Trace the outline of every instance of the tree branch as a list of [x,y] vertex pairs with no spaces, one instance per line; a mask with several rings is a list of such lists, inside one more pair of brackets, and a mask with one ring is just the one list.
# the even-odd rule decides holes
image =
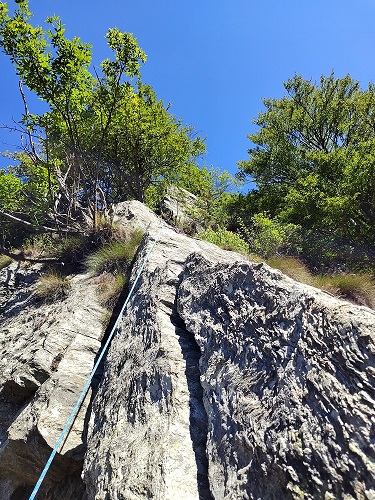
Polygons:
[[72,235],[82,234],[81,231],[74,230],[66,228],[65,229],[59,228],[53,228],[41,225],[37,226],[29,222],[22,219],[16,217],[0,209],[0,216],[2,216],[8,220],[12,222],[20,224],[27,229],[30,233],[62,233]]
[[15,253],[11,252],[2,246],[0,246],[0,254],[2,254],[7,256],[14,260],[19,261],[26,261],[32,263],[61,263],[61,259],[53,258],[55,257],[35,258],[30,258],[25,256],[23,252],[17,253]]

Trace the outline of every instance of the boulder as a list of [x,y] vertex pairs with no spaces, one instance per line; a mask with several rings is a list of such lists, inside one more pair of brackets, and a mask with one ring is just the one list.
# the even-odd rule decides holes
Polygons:
[[350,305],[313,288],[296,282],[263,264],[239,263],[215,263],[195,254],[188,258],[178,291],[177,309],[189,332],[193,333],[201,352],[200,369],[205,408],[208,418],[207,453],[209,465],[209,481],[214,498],[325,498],[375,498],[374,436],[375,370],[375,313],[367,308]]
[[172,225],[188,230],[189,234],[198,232],[200,228],[199,225],[193,216],[194,209],[196,210],[199,206],[197,197],[185,189],[174,186],[170,186],[168,189],[166,194],[163,198],[160,205],[160,212],[163,218]]
[[244,260],[242,256],[221,250],[214,245],[176,233],[173,229],[163,226],[160,233],[160,228],[150,229],[142,243],[132,273],[133,281],[150,247],[156,238],[160,239],[145,265],[134,294],[125,311],[117,333],[112,342],[105,365],[103,378],[94,401],[88,429],[88,446],[84,466],[84,480],[89,498],[121,498],[132,499],[145,498],[176,499],[211,498],[208,481],[206,451],[207,417],[203,404],[199,367],[200,350],[192,334],[186,330],[176,311],[176,294],[186,258],[193,252],[200,252],[214,262],[223,261]]

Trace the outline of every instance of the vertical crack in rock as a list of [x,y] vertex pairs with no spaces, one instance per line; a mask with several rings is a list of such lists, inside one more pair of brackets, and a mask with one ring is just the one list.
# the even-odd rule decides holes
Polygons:
[[88,450],[84,467],[84,477],[89,498],[116,498],[120,493],[125,498],[158,498],[162,499],[193,498],[210,499],[207,478],[207,467],[205,460],[206,417],[203,407],[197,367],[199,351],[194,340],[184,329],[174,311],[174,305],[180,266],[169,260],[162,268],[144,273],[135,294],[128,304],[118,332],[112,342],[105,365],[103,378],[93,404],[92,416],[89,426]]
[[[202,388],[200,384],[198,367],[199,351],[192,335],[187,332],[176,314],[175,302],[179,279],[186,259],[193,251],[205,251],[215,260],[233,260],[235,254],[222,251],[213,245],[181,235],[165,227],[159,242],[144,268],[134,294],[128,304],[116,335],[113,340],[105,363],[103,376],[94,402],[89,426],[87,451],[84,466],[84,478],[89,498],[126,498],[131,500],[153,498],[163,500],[211,498],[207,478],[207,463],[205,454],[206,426],[207,416],[202,405]],[[132,271],[132,281],[135,277],[160,227],[160,221],[156,221],[143,241]]]
[[211,491],[217,499],[243,498],[256,499],[290,498],[295,499],[372,498],[375,490],[375,462],[373,405],[375,398],[375,312],[363,307],[358,307],[333,298],[315,289],[295,282],[267,266],[248,263],[215,264],[198,255],[191,255],[187,262],[179,289],[178,312],[194,335],[202,351],[201,367],[204,401],[209,421],[207,445]]
[[171,319],[175,327],[183,357],[186,363],[185,375],[189,392],[190,424],[190,434],[194,450],[197,468],[197,483],[199,498],[201,500],[212,500],[212,496],[210,492],[208,477],[208,462],[206,454],[208,423],[207,415],[203,403],[203,391],[200,380],[199,360],[201,355],[200,349],[192,334],[188,332],[183,321],[177,312],[177,296]]
[[[248,263],[241,256],[177,233],[164,225],[162,236],[149,259],[108,352],[102,376],[90,410],[87,397],[64,447],[56,458],[40,494],[55,499],[197,500],[270,499],[374,499],[375,481],[374,415],[375,383],[374,311],[334,299],[316,289],[297,283],[265,265]],[[35,482],[90,373],[100,345],[102,310],[97,301],[95,280],[86,275],[73,276],[71,294],[63,301],[52,304],[33,304],[32,290],[37,272],[13,265],[0,272],[0,381],[5,399],[1,402],[0,499],[22,500]],[[114,221],[148,229],[132,271],[133,281],[160,227],[160,220],[139,202],[128,202],[116,207]],[[80,473],[87,428],[87,441],[82,482]]]

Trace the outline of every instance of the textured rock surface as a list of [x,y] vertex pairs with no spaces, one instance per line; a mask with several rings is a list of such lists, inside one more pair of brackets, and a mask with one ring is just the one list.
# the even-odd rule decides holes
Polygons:
[[[191,211],[198,207],[198,201],[196,196],[185,189],[171,186],[161,202],[160,211],[163,217],[169,222],[174,225],[188,227],[192,225],[196,226],[196,223],[191,216]],[[199,227],[194,227],[195,231],[199,230]]]
[[209,424],[207,444],[210,483],[214,498],[374,498],[375,458],[374,438],[375,366],[374,334],[375,314],[368,309],[349,305],[314,289],[295,282],[262,264],[213,264],[195,254],[188,259],[178,292],[178,310],[189,331],[194,334],[202,353],[200,366],[205,405]]
[[[178,234],[137,201],[114,206],[113,217],[115,224],[147,230],[132,271],[133,282],[153,241],[160,233],[160,239],[143,271],[111,345],[104,368],[102,380],[91,405],[89,395],[61,452],[56,458],[40,497],[53,500],[168,499],[273,499],[277,498],[374,499],[374,430],[375,426],[374,409],[374,312],[366,308],[354,306],[289,279],[266,266],[247,263],[242,256],[221,250],[213,245]],[[23,500],[29,494],[83,386],[101,343],[103,311],[97,301],[95,279],[85,275],[71,276],[72,289],[66,300],[51,304],[41,303],[32,295],[40,268],[24,269],[14,264],[0,272],[0,499]]]
[[[213,245],[181,235],[168,228],[163,228],[160,240],[145,267],[135,293],[126,310],[118,332],[112,343],[105,367],[105,375],[94,403],[89,428],[88,451],[85,458],[84,477],[89,498],[147,498],[170,499],[184,498],[188,499],[211,498],[207,480],[206,438],[207,428],[207,418],[203,405],[198,366],[200,353],[193,336],[186,331],[176,313],[175,300],[180,276],[187,256],[198,250],[215,262],[219,260],[233,261],[239,255],[222,251]],[[158,230],[150,228],[153,238],[145,239],[132,274],[133,280]]]
[[130,202],[123,202],[113,206],[112,220],[114,225],[121,227],[135,229],[139,229],[145,231],[149,230],[152,226],[153,228],[160,227],[168,227],[159,217],[140,202],[134,200]]
[[[95,280],[86,275],[71,277],[71,292],[64,301],[53,303],[44,303],[33,294],[36,281],[40,274],[40,267],[23,268],[15,263],[0,272],[1,293],[0,346],[0,498],[8,499],[11,491],[18,491],[16,497],[22,498],[22,492],[29,490],[28,484],[35,484],[92,368],[103,330],[101,321],[104,313],[97,300]],[[45,489],[49,487],[48,483],[61,481],[81,469],[84,450],[83,434],[85,416],[90,398],[89,394],[79,412],[69,435],[60,453],[54,461],[46,482]],[[74,488],[81,488],[79,475]]]

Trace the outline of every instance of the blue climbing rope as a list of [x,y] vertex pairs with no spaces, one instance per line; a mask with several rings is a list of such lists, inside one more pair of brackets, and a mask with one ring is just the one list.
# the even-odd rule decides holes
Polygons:
[[137,283],[146,263],[160,238],[162,230],[162,226],[161,225],[157,236],[145,257],[127,297],[119,313],[106,342],[102,349],[98,358],[90,374],[77,402],[72,411],[64,427],[36,484],[28,500],[34,500],[58,450],[63,442],[82,403],[90,386],[93,377],[113,337],[125,309],[131,297]]

